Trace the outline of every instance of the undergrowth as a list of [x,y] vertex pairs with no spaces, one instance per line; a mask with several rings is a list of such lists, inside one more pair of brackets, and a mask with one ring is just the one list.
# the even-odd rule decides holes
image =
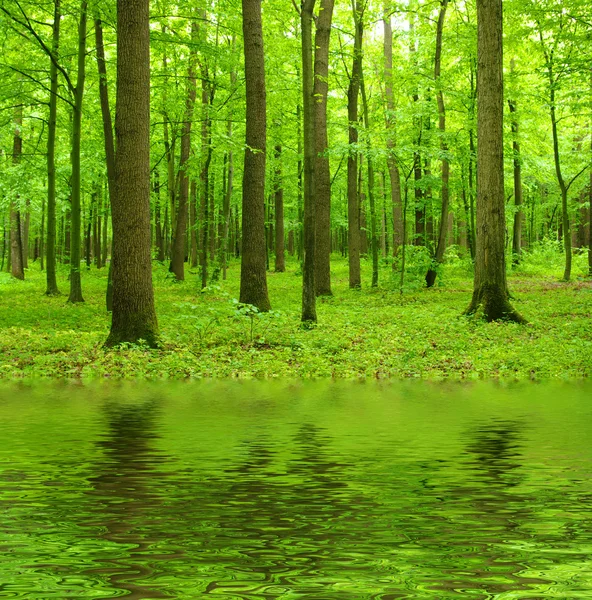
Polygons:
[[173,282],[165,266],[154,262],[154,279],[162,348],[156,351],[134,344],[107,351],[103,349],[111,319],[103,306],[108,272],[94,269],[83,272],[84,305],[67,304],[67,270],[59,270],[61,297],[44,297],[44,275],[34,263],[23,283],[0,273],[0,378],[60,377],[75,378],[206,378],[210,377],[369,378],[477,379],[482,378],[520,379],[585,378],[592,372],[592,286],[586,278],[586,255],[574,255],[574,282],[561,283],[562,257],[557,248],[547,242],[526,253],[520,265],[508,273],[513,305],[530,321],[526,326],[504,323],[486,323],[460,315],[470,302],[472,287],[472,266],[469,258],[454,246],[447,251],[447,263],[440,268],[436,287],[429,290],[423,287],[426,257],[418,248],[408,253],[406,282],[401,292],[399,272],[382,260],[379,288],[369,288],[371,262],[363,260],[363,290],[348,290],[347,260],[336,257],[332,264],[333,297],[318,299],[318,325],[308,331],[300,326],[301,279],[297,262],[289,260],[287,273],[267,273],[272,311],[264,314],[238,303],[239,263],[230,264],[227,281],[217,281],[201,292],[198,273],[188,271],[185,283]]

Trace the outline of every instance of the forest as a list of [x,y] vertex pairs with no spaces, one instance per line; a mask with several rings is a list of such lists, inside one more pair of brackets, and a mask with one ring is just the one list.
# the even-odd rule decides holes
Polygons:
[[369,377],[546,379],[588,377],[592,355],[592,227],[592,5],[584,0],[291,0],[152,0],[0,0],[0,378],[45,377]]

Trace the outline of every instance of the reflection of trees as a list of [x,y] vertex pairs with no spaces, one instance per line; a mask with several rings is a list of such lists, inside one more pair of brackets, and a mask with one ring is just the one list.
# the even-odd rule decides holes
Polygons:
[[152,402],[134,406],[109,403],[105,407],[108,431],[97,444],[104,452],[104,459],[95,469],[96,476],[88,480],[94,488],[88,492],[93,498],[93,510],[97,514],[92,524],[103,529],[102,539],[106,541],[108,549],[101,558],[102,567],[90,569],[86,572],[104,575],[114,588],[128,591],[126,598],[137,599],[171,597],[143,583],[157,572],[155,561],[170,558],[158,554],[154,547],[160,540],[160,534],[149,521],[162,511],[162,501],[156,479],[159,474],[154,467],[165,460],[162,454],[152,448],[153,441],[158,438],[155,428],[156,405]]
[[[338,572],[342,578],[352,566],[352,556],[346,553],[356,545],[358,533],[352,521],[363,516],[369,502],[344,483],[352,466],[331,458],[330,439],[321,427],[307,423],[300,426],[287,446],[267,436],[245,443],[245,456],[240,464],[225,473],[233,479],[220,506],[220,527],[211,543],[215,545],[214,551],[220,552],[228,562],[224,580],[211,581],[207,591],[211,593],[231,592],[245,594],[245,598],[276,598],[279,588],[290,588],[309,597],[323,598]],[[292,457],[287,462],[281,461],[287,452]]]
[[482,598],[509,591],[532,590],[533,585],[547,583],[543,580],[522,576],[525,566],[523,560],[516,548],[525,537],[519,528],[531,513],[528,497],[515,493],[513,489],[523,479],[517,468],[521,467],[521,446],[524,426],[518,421],[493,421],[472,430],[467,437],[465,467],[471,478],[469,484],[451,489],[446,495],[446,502],[441,513],[448,525],[442,530],[442,546],[444,562],[438,566],[442,573],[440,584],[432,586],[436,590],[457,590],[464,587],[482,591]]

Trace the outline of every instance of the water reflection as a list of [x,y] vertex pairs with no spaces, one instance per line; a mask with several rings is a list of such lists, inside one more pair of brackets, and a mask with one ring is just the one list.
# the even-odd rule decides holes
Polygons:
[[95,467],[96,475],[88,480],[93,487],[87,493],[92,497],[93,519],[89,524],[98,527],[103,531],[101,538],[106,542],[104,550],[94,560],[103,566],[88,569],[86,574],[103,576],[114,589],[127,591],[126,598],[135,599],[172,597],[149,583],[151,578],[161,570],[157,563],[170,558],[169,554],[155,552],[160,543],[171,538],[165,528],[158,529],[158,516],[163,514],[163,502],[161,482],[163,472],[159,468],[166,460],[164,454],[153,447],[158,436],[155,425],[158,415],[158,405],[154,400],[138,405],[125,405],[115,402],[107,402],[104,407],[106,431],[96,445],[103,451],[103,459]]
[[551,410],[555,396],[529,412],[529,402],[516,395],[499,409],[455,398],[454,407],[443,407],[437,394],[397,404],[390,395],[372,389],[370,400],[358,394],[337,403],[323,396],[274,402],[248,395],[234,400],[186,391],[186,399],[153,393],[149,387],[144,400],[121,401],[108,398],[64,406],[55,417],[47,406],[10,409],[0,452],[0,509],[4,518],[0,530],[0,597],[35,598],[185,598],[345,600],[587,598],[591,597],[592,481],[591,420],[577,417],[578,406],[588,407],[588,394],[581,394],[571,411]]

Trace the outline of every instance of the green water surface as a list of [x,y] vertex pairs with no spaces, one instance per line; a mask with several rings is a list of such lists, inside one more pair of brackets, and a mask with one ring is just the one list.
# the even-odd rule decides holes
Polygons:
[[582,384],[499,386],[491,384],[457,385],[212,383],[0,386],[0,598],[138,598],[317,599],[592,598],[592,386]]

